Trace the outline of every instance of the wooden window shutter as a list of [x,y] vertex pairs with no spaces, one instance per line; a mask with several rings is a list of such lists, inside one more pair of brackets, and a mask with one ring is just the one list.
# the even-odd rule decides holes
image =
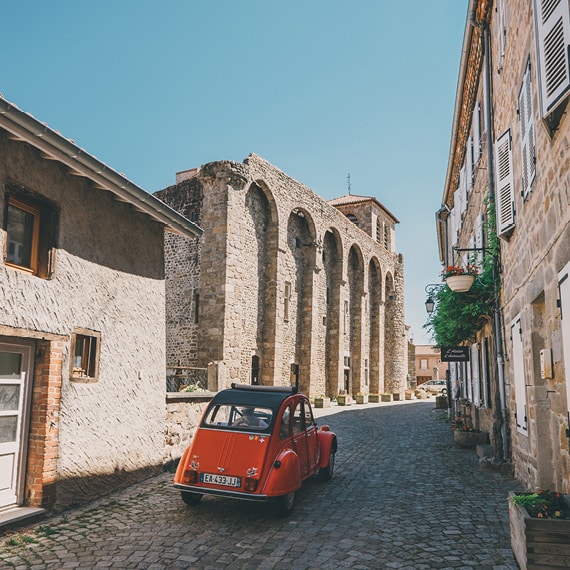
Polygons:
[[499,137],[495,144],[496,189],[496,205],[497,227],[498,235],[501,236],[508,232],[515,225],[514,196],[514,185],[512,161],[511,134],[509,129]]
[[521,318],[518,315],[511,326],[512,360],[515,394],[515,416],[517,431],[527,436],[527,404],[523,345]]
[[539,88],[542,117],[547,117],[561,102],[570,89],[570,80],[568,46],[570,42],[570,9],[567,0],[534,0],[534,10],[537,44]]
[[473,186],[474,172],[473,142],[473,138],[471,134],[468,139],[467,143],[466,152],[465,164],[466,168],[466,192],[468,193]]
[[475,165],[480,158],[482,153],[481,134],[481,124],[480,119],[481,107],[480,102],[476,102],[473,112],[472,121],[473,154],[473,158]]
[[568,372],[570,369],[570,276],[570,263],[568,263],[559,274],[558,281],[560,308],[560,324],[562,335],[562,352],[566,381],[567,409],[569,413],[569,424],[570,422],[570,373]]
[[535,141],[534,117],[532,101],[532,86],[529,60],[524,76],[523,82],[519,96],[519,117],[521,133],[522,187],[522,195],[526,199],[529,193],[536,174]]
[[502,72],[504,63],[506,42],[506,25],[505,4],[504,0],[498,0],[496,10],[498,14],[498,28],[499,50],[499,54],[498,73]]

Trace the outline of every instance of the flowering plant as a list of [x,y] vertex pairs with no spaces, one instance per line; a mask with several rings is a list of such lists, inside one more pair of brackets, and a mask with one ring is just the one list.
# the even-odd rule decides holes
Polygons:
[[476,276],[478,273],[478,266],[471,264],[467,264],[465,267],[461,266],[448,266],[443,272],[443,277],[445,278],[453,276],[462,275],[469,275]]
[[523,493],[517,494],[510,499],[513,504],[518,505],[526,509],[529,515],[533,518],[562,519],[570,519],[570,508],[560,493],[546,490],[539,490],[535,493]]

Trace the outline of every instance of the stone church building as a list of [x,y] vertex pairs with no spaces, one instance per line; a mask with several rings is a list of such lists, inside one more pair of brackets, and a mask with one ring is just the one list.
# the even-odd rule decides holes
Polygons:
[[165,238],[165,265],[167,308],[167,364],[210,368],[209,389],[222,389],[234,382],[270,385],[288,385],[297,373],[301,390],[311,396],[366,393],[403,392],[406,386],[406,342],[404,316],[404,269],[402,256],[395,251],[395,225],[399,221],[374,197],[349,195],[328,202],[257,155],[251,154],[243,162],[219,161],[177,174],[176,184],[154,194],[204,230],[202,237],[193,239],[171,234]]

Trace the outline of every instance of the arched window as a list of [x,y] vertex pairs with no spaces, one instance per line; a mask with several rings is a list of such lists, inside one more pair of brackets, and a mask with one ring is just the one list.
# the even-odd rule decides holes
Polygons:
[[357,217],[354,214],[350,213],[346,214],[346,215],[349,220],[357,226],[359,225]]

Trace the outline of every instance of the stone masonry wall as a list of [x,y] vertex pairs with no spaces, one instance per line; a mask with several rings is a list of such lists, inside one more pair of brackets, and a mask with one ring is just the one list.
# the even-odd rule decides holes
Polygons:
[[[502,243],[501,254],[505,270],[503,276],[503,300],[505,325],[508,332],[515,317],[520,316],[524,342],[525,394],[516,394],[511,384],[510,397],[511,415],[514,419],[516,400],[526,398],[528,429],[526,435],[518,432],[513,421],[512,444],[517,479],[530,488],[553,488],[566,492],[570,491],[570,452],[565,430],[568,424],[565,396],[569,385],[565,380],[561,347],[560,311],[557,305],[558,293],[558,273],[570,260],[570,161],[568,151],[570,143],[570,124],[567,111],[552,138],[541,123],[536,68],[537,59],[532,8],[530,4],[521,0],[510,0],[509,12],[517,15],[517,24],[510,26],[503,74],[495,83],[495,101],[502,101],[496,112],[496,126],[498,135],[508,128],[512,128],[513,169],[515,176],[515,198],[516,226],[510,238]],[[536,145],[536,178],[529,196],[525,201],[521,195],[521,174],[520,127],[517,99],[529,57],[531,62]],[[555,364],[554,377],[550,379],[540,378],[540,349],[552,349]],[[507,378],[513,378],[512,358],[508,358],[506,369]],[[511,344],[507,343],[507,357],[511,357]]]
[[[290,384],[291,364],[299,364],[301,387],[312,395],[325,392],[332,396],[345,388],[345,373],[351,392],[369,391],[371,385],[401,392],[406,386],[406,345],[403,308],[403,262],[401,256],[389,251],[309,189],[256,155],[251,155],[242,163],[222,161],[201,166],[191,177],[195,197],[200,189],[202,199],[197,223],[205,230],[200,242],[200,267],[198,272],[188,272],[189,283],[199,274],[200,306],[197,325],[198,347],[193,364],[201,367],[213,362],[223,362],[227,382],[251,382],[253,357],[259,358],[261,384]],[[180,195],[188,191],[181,183],[157,193],[158,197],[177,209],[181,204]],[[167,280],[184,264],[187,251],[181,250],[167,264]],[[369,318],[370,302],[366,297],[373,284],[369,282],[371,273],[376,281],[375,319]],[[184,337],[179,324],[170,322],[166,337]],[[180,294],[167,302],[181,305],[172,312],[186,310]],[[351,278],[348,260],[350,251],[358,262]],[[372,380],[370,366],[373,361],[382,363],[373,367],[377,377],[383,370],[385,376]],[[171,358],[186,358],[185,354],[174,349]],[[370,322],[380,330],[371,335]],[[351,282],[360,283],[351,293]],[[168,339],[168,346],[174,347],[174,342]],[[385,316],[387,303],[391,308]],[[370,272],[371,263],[377,270]]]

